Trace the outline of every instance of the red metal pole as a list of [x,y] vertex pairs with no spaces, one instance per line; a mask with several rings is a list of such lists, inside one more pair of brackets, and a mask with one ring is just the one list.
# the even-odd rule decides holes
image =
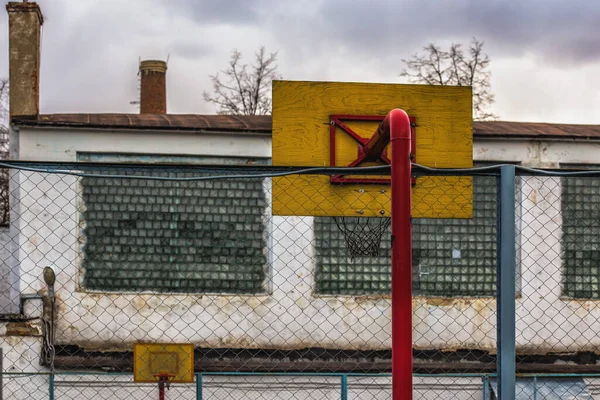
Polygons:
[[163,374],[156,374],[155,377],[159,377],[158,378],[159,400],[165,400],[165,387],[166,385],[168,389],[169,382],[169,378],[174,376],[175,375]]
[[411,144],[411,126],[409,117],[402,109],[394,109],[387,115],[380,128],[389,129],[392,152],[391,168],[392,180],[391,186],[392,194],[392,276],[391,280],[392,292],[392,396],[393,400],[412,400],[412,394],[412,243],[411,210],[411,164],[410,160]]
[[159,378],[158,379],[158,400],[165,400],[165,382],[162,376]]
[[160,377],[159,380],[158,384],[159,394],[159,400],[165,400],[165,383],[163,377]]

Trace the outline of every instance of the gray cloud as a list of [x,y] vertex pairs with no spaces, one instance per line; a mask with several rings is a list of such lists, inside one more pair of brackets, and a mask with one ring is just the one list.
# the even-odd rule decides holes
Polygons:
[[214,54],[215,51],[213,47],[193,40],[172,40],[168,46],[169,52],[172,56],[179,57],[183,59],[198,60],[209,57]]
[[[211,86],[208,76],[225,67],[232,49],[237,48],[244,52],[244,62],[252,62],[252,53],[262,44],[270,51],[279,51],[280,70],[288,79],[378,81],[398,82],[402,58],[406,58],[431,41],[445,45],[451,42],[467,43],[473,35],[486,42],[486,50],[492,58],[493,81],[501,118],[530,118],[534,115],[547,116],[562,102],[550,99],[553,92],[530,85],[527,105],[513,106],[517,85],[510,85],[511,77],[519,74],[519,82],[532,82],[543,85],[544,79],[560,79],[571,87],[585,88],[596,83],[589,67],[600,63],[600,2],[585,0],[558,1],[554,0],[503,1],[497,0],[314,0],[301,2],[289,0],[170,0],[107,0],[99,1],[63,0],[38,0],[45,17],[42,51],[41,104],[44,112],[80,112],[136,111],[128,102],[137,97],[137,58],[165,58],[171,53],[169,68],[169,111],[174,112],[214,112],[214,108],[202,101],[201,92]],[[587,108],[586,122],[595,117],[588,111],[596,98],[593,94],[571,97],[571,115],[577,115],[577,109]],[[7,55],[7,19],[4,11],[0,17],[0,51]],[[0,76],[8,75],[7,57],[0,57]],[[583,69],[589,71],[584,74],[571,72]],[[518,112],[527,107],[527,114]]]
[[211,0],[170,0],[167,7],[170,12],[177,13],[188,16],[198,22],[207,23],[246,24],[253,24],[258,23],[265,8],[268,12],[269,6],[269,2],[262,0],[229,0],[225,1]]
[[[418,50],[429,42],[453,41],[468,42],[473,35],[486,42],[488,51],[497,56],[519,56],[525,53],[533,54],[546,61],[558,64],[586,63],[600,59],[600,43],[597,39],[600,33],[600,3],[587,0],[576,0],[567,2],[555,0],[505,1],[484,1],[462,0],[445,1],[429,0],[408,0],[360,1],[329,0],[320,3],[313,13],[290,19],[274,18],[272,27],[285,44],[286,39],[302,47],[301,41],[317,43],[321,47],[326,43],[330,50],[343,46],[353,49],[357,54],[370,55],[384,55],[391,52],[400,52],[406,55]],[[285,35],[302,26],[306,28],[303,37]]]

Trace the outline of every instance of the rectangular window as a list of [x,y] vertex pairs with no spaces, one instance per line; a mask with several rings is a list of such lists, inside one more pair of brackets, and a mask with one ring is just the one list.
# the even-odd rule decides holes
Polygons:
[[[84,241],[83,284],[87,289],[109,291],[141,291],[195,293],[263,293],[267,269],[266,246],[266,217],[267,201],[262,179],[231,179],[200,181],[156,180],[103,177],[83,177],[81,181],[83,205],[82,216]],[[163,168],[161,174],[172,178],[198,176],[207,172],[167,172]],[[110,173],[131,174],[133,170],[124,168]],[[214,170],[211,175],[224,175],[223,171]]]
[[[497,185],[495,177],[475,176],[473,180],[473,219],[413,219],[413,287],[415,295],[444,296],[491,296],[495,295],[496,277],[496,207]],[[316,291],[321,294],[344,295],[373,295],[390,293],[391,249],[390,233],[384,235],[378,257],[362,257],[351,259],[348,255],[344,238],[331,217],[315,217],[316,269]]]
[[600,179],[589,177],[565,177],[561,179],[562,185],[561,207],[563,234],[562,240],[563,244],[563,278],[564,294],[569,297],[583,299],[600,299]]

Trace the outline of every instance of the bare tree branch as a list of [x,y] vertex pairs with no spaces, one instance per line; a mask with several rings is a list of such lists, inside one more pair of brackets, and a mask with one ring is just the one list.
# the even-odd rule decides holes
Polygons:
[[488,55],[483,52],[483,42],[473,37],[466,56],[460,44],[452,44],[447,52],[434,44],[426,45],[421,53],[415,54],[408,60],[403,59],[404,67],[400,75],[407,78],[410,82],[436,85],[471,86],[473,91],[473,115],[475,120],[494,120],[498,117],[487,109],[495,102],[494,96],[491,92],[491,74],[489,70],[490,59]]
[[227,69],[220,71],[223,77],[218,74],[210,75],[211,82],[213,87],[212,94],[206,91],[203,94],[204,100],[218,106],[217,114],[252,115],[263,115],[271,113],[271,104],[270,89],[272,80],[282,78],[277,72],[276,58],[278,53],[267,54],[263,46],[255,54],[254,64],[241,64],[242,55],[237,49],[232,52]]

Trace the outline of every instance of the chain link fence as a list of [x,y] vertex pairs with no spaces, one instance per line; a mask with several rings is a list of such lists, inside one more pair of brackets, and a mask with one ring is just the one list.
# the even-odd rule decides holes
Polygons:
[[[211,167],[170,165],[46,164],[10,163],[10,225],[0,231],[0,253],[2,272],[2,379],[0,399],[143,399],[158,396],[158,384],[134,382],[134,343],[193,343],[193,382],[171,384],[165,398],[192,399],[375,399],[391,397],[391,313],[390,302],[391,237],[388,224],[375,254],[351,256],[339,221],[330,216],[273,216],[273,180],[328,178],[326,171],[299,174],[269,166]],[[597,399],[600,295],[600,177],[582,174],[574,176],[521,169],[515,181],[515,200],[516,264],[516,399]],[[497,397],[497,308],[499,167],[454,172],[450,178],[416,168],[416,185],[430,184],[432,198],[443,199],[439,189],[458,178],[467,180],[464,198],[472,198],[472,218],[413,218],[413,322],[414,398],[423,399],[492,399]],[[385,209],[386,198],[374,192],[370,207]],[[51,286],[43,279],[46,266],[53,269],[57,281]],[[361,221],[380,225],[386,218],[365,216]],[[305,192],[307,200],[316,201],[319,192]],[[357,221],[346,218],[346,229]]]

